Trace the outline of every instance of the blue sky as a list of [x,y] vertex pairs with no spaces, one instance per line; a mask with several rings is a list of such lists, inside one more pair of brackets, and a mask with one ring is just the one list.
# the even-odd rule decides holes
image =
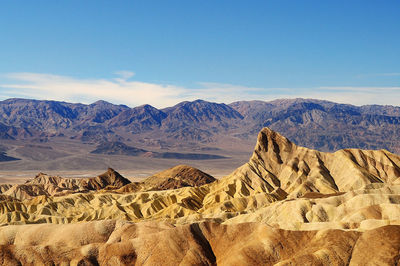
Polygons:
[[369,104],[373,103],[399,105],[400,89],[400,1],[355,0],[249,1],[222,0],[206,1],[99,1],[46,1],[37,0],[33,1],[2,1],[0,9],[0,99],[18,97],[86,102],[103,99],[132,106],[149,103],[159,107],[167,106],[183,100],[200,98],[221,102],[258,99],[267,100],[283,97],[312,97],[356,104]]

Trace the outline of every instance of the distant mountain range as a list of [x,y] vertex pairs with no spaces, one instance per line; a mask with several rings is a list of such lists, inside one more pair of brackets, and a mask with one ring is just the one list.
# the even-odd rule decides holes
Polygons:
[[[171,107],[160,109],[147,105],[130,108],[124,105],[115,105],[101,100],[89,105],[63,102],[20,99],[9,99],[0,102],[0,138],[3,143],[9,140],[29,140],[33,142],[44,142],[54,139],[67,139],[93,143],[137,141],[146,144],[159,145],[160,149],[176,146],[194,147],[199,144],[206,144],[210,147],[219,148],[222,142],[234,144],[241,141],[255,141],[257,133],[264,127],[268,127],[285,135],[299,145],[324,151],[333,151],[344,148],[385,149],[400,154],[400,107],[375,105],[356,106],[312,99],[281,99],[268,102],[260,101],[240,101],[229,104],[215,103],[199,100],[190,102],[186,101]],[[131,151],[142,153],[147,151]]]

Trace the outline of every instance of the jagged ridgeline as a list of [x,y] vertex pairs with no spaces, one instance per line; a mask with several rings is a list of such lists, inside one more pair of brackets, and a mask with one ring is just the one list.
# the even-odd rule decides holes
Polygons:
[[[282,99],[269,102],[255,101],[243,101],[226,104],[213,103],[201,100],[190,102],[183,102],[171,107],[160,109],[145,105],[132,108],[122,105],[115,105],[101,100],[90,105],[51,101],[44,101],[20,99],[10,99],[0,102],[0,139],[9,140],[31,140],[36,141],[63,140],[74,140],[93,143],[100,143],[110,141],[135,141],[140,143],[146,140],[146,144],[158,142],[160,147],[186,144],[190,148],[200,144],[206,145],[212,143],[212,147],[222,147],[225,142],[235,143],[239,140],[254,140],[258,132],[266,126],[283,134],[299,145],[324,151],[333,151],[345,148],[384,149],[400,154],[400,141],[398,137],[400,130],[400,107],[372,105],[356,106],[309,99]],[[130,150],[126,152],[141,152]]]
[[184,165],[179,165],[156,174],[139,182],[131,182],[112,169],[97,177],[82,179],[61,178],[41,174],[21,185],[1,185],[0,205],[0,253],[4,263],[78,263],[92,265],[109,263],[127,265],[133,262],[148,265],[160,264],[165,265],[233,265],[309,264],[316,265],[394,265],[399,262],[400,236],[400,156],[385,150],[370,150],[348,149],[327,153],[298,146],[280,134],[268,128],[259,131],[256,145],[250,160],[230,174],[218,180],[196,168]]
[[[385,150],[368,150],[346,149],[331,153],[320,152],[295,145],[286,138],[268,128],[264,128],[259,134],[254,152],[249,161],[229,175],[217,180],[200,170],[183,165],[172,168],[141,181],[132,183],[111,169],[99,177],[86,179],[67,179],[59,177],[51,177],[41,174],[26,184],[3,188],[3,195],[8,197],[2,203],[0,222],[4,224],[49,222],[54,223],[66,223],[106,219],[119,219],[134,221],[165,219],[172,223],[187,223],[206,220],[229,223],[247,221],[261,221],[288,229],[311,228],[321,225],[336,228],[356,228],[373,227],[387,223],[400,220],[398,205],[400,184],[400,157]],[[8,202],[9,196],[14,199],[12,203]],[[358,204],[348,204],[354,201]]]
[[122,176],[112,168],[109,168],[106,172],[96,177],[90,178],[65,178],[58,176],[50,176],[40,172],[33,180],[27,180],[24,184],[8,185],[2,185],[8,187],[8,189],[3,191],[3,195],[9,196],[20,200],[33,198],[37,196],[59,196],[74,193],[83,193],[91,191],[97,191],[103,189],[107,189],[111,190],[120,188],[132,182]]

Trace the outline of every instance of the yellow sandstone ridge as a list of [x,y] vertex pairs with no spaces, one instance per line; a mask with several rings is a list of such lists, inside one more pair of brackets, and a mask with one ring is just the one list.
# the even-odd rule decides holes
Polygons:
[[1,263],[12,265],[25,264],[124,265],[241,265],[395,265],[400,262],[400,157],[385,150],[374,151],[370,150],[344,149],[330,154],[298,146],[276,132],[265,127],[259,134],[254,152],[249,161],[224,178],[217,180],[195,168],[182,165],[165,170],[141,182],[131,183],[111,169],[96,178],[84,179],[69,179],[41,174],[24,184],[12,186],[4,185],[0,187],[0,256]]
[[[91,183],[82,179],[77,189],[86,188],[82,193],[52,194],[52,184],[62,184],[69,189],[74,186],[79,179],[69,179],[55,180],[39,176],[29,183],[31,189],[45,189],[46,193],[39,197],[23,197],[9,189],[4,195],[14,196],[17,200],[0,200],[0,224],[10,224],[39,223],[72,223],[108,219],[118,219],[137,222],[145,220],[164,220],[174,224],[182,224],[210,220],[229,224],[245,222],[261,222],[280,228],[295,230],[310,230],[324,228],[332,228],[364,230],[390,224],[398,224],[400,193],[399,172],[400,156],[384,151],[369,151],[350,149],[338,151],[334,153],[325,153],[297,146],[284,137],[265,127],[259,134],[256,146],[250,161],[222,179],[213,182],[213,178],[197,169],[186,166],[178,166],[159,173],[140,183],[133,183],[123,186],[120,181],[118,190],[112,188],[88,191],[89,186],[94,189],[112,185],[115,180],[125,180],[120,178],[111,178],[109,182],[98,181]],[[173,189],[184,184],[189,186]],[[17,198],[28,198],[22,201]],[[23,193],[29,194],[30,190]]]

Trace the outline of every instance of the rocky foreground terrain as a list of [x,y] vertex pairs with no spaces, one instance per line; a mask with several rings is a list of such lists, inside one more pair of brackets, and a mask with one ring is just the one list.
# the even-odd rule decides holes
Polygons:
[[385,150],[344,149],[332,153],[322,152],[298,146],[280,134],[265,127],[258,135],[255,149],[249,161],[230,174],[218,180],[197,169],[182,165],[160,172],[140,182],[130,182],[112,169],[95,178],[75,179],[49,176],[41,173],[24,184],[3,184],[0,189],[0,263],[11,265],[28,264],[132,265],[276,265],[397,265],[400,261],[400,156]]

